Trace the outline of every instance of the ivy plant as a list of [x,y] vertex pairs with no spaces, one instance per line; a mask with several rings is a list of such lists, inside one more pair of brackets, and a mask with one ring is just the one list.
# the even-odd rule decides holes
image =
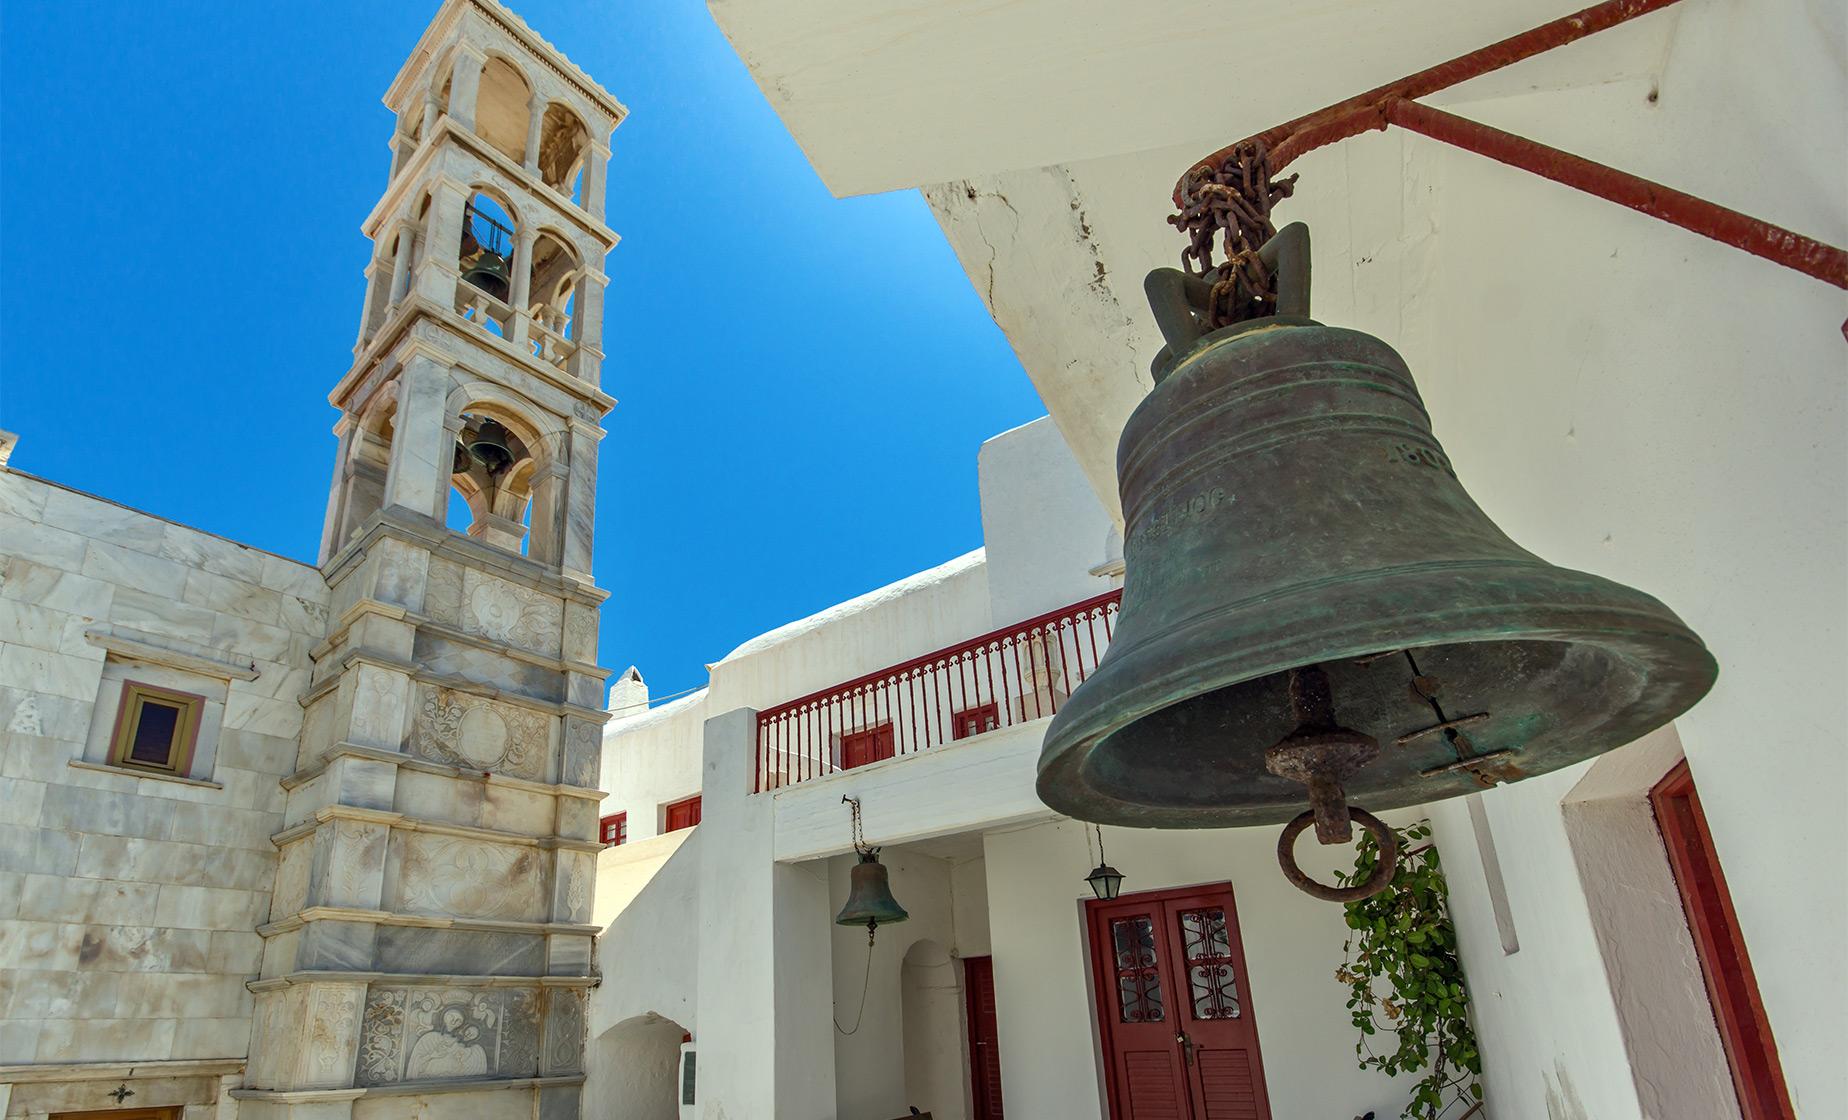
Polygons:
[[[1397,871],[1383,892],[1345,906],[1349,936],[1344,947],[1345,959],[1335,976],[1350,989],[1347,1004],[1360,1037],[1355,1048],[1361,1069],[1375,1068],[1389,1075],[1424,1071],[1402,1116],[1406,1120],[1440,1120],[1460,1106],[1454,1120],[1476,1113],[1482,1100],[1480,1051],[1469,1018],[1469,997],[1449,909],[1446,883],[1428,821],[1396,830],[1401,854]],[[1362,831],[1354,872],[1339,877],[1346,886],[1370,877],[1379,859],[1378,843]]]

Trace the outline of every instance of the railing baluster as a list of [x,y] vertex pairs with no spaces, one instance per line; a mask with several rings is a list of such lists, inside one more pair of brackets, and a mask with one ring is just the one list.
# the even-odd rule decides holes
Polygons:
[[[1067,696],[1085,681],[1107,651],[1099,647],[1096,630],[1103,626],[1106,646],[1113,637],[1113,621],[1120,608],[1121,590],[1117,590],[794,700],[759,713],[756,788],[761,793],[840,771],[844,760],[835,758],[835,745],[853,732],[874,732],[889,725],[894,755],[914,753],[955,740],[956,713],[995,705],[995,727],[1006,727],[1057,712],[1059,695]],[[977,735],[985,729],[979,722],[968,730]],[[1021,657],[1023,644],[1028,654],[1024,668]],[[1017,718],[1014,706],[1016,694],[1021,705]],[[1071,650],[1064,644],[1069,630]]]

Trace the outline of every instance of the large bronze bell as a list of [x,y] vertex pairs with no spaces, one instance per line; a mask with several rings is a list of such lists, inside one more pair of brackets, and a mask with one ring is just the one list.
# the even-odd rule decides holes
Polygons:
[[859,850],[860,861],[851,870],[849,896],[835,923],[844,926],[866,926],[870,939],[878,926],[907,920],[909,914],[898,903],[891,893],[887,868],[878,861],[878,849],[864,848]]
[[467,266],[462,275],[464,281],[488,293],[498,300],[505,301],[509,296],[511,288],[511,269],[507,257],[491,249],[483,249],[473,262]]
[[1381,810],[1438,800],[1563,767],[1633,741],[1692,707],[1715,681],[1716,665],[1696,634],[1654,597],[1596,576],[1552,566],[1517,546],[1482,512],[1456,479],[1404,361],[1380,339],[1307,319],[1307,231],[1290,226],[1260,254],[1278,268],[1279,314],[1201,335],[1199,281],[1169,269],[1150,276],[1149,293],[1170,346],[1156,364],[1157,385],[1131,416],[1117,449],[1127,567],[1120,616],[1101,665],[1058,711],[1044,742],[1036,788],[1050,808],[1089,822],[1161,828],[1207,828],[1287,822],[1312,799],[1323,842],[1348,838],[1346,801]]

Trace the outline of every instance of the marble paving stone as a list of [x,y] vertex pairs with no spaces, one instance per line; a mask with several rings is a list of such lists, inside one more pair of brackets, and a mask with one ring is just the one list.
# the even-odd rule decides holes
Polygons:
[[169,1018],[148,1020],[111,1019],[99,1022],[79,1020],[47,1020],[39,1036],[35,1056],[36,1062],[87,1062],[133,1060],[165,1060],[169,1055],[178,1020]]
[[262,569],[258,580],[263,586],[313,602],[325,604],[328,598],[328,589],[324,578],[318,568],[266,553],[262,558]]
[[89,539],[86,545],[81,570],[82,574],[114,584],[120,588],[136,590],[172,601],[181,601],[191,572],[186,567],[145,553],[119,547],[101,540]]
[[41,813],[41,825],[45,828],[79,832],[161,839],[169,836],[177,807],[168,803],[139,797],[134,794],[90,789],[67,785],[57,785],[48,788]]
[[5,513],[0,513],[0,540],[5,540],[8,554],[45,566],[66,571],[77,572],[83,567],[88,541],[80,535]]
[[73,833],[50,829],[15,826],[0,826],[0,870],[67,876],[75,869],[79,846],[79,836]]
[[106,617],[114,594],[114,585],[72,572],[39,564],[20,556],[13,556],[0,563],[0,599],[31,603],[50,609],[96,618]]
[[10,643],[0,645],[0,680],[32,683],[37,691],[59,697],[80,701],[94,698],[100,673],[100,664],[61,654]]
[[184,526],[167,524],[158,550],[160,555],[192,569],[200,569],[213,574],[252,584],[262,583],[267,561],[274,558],[259,550],[211,536]]
[[49,488],[41,516],[44,523],[89,538],[105,540],[122,549],[151,554],[159,551],[167,523],[148,515],[86,495],[58,488]]
[[155,910],[161,887],[153,883],[43,875],[26,875],[18,901],[18,916],[23,919],[48,922],[98,924],[128,924],[147,919]]

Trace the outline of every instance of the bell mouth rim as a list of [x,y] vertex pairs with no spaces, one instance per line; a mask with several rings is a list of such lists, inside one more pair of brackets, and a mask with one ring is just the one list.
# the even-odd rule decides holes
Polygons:
[[[1333,630],[1317,630],[1314,651],[1300,638],[1286,638],[1255,649],[1249,644],[1209,663],[1193,663],[1137,682],[1113,694],[1120,718],[1104,722],[1105,693],[1094,688],[1088,700],[1084,689],[1138,668],[1153,647],[1145,644],[1121,650],[1121,629],[1098,667],[1058,710],[1046,732],[1036,770],[1036,793],[1054,811],[1086,822],[1131,827],[1178,829],[1234,828],[1285,823],[1300,811],[1301,805],[1165,806],[1105,795],[1085,776],[1086,765],[1108,737],[1132,723],[1195,697],[1314,663],[1364,657],[1382,651],[1378,619],[1364,619]],[[1646,688],[1645,699],[1613,711],[1578,737],[1599,746],[1543,768],[1522,771],[1521,780],[1557,770],[1637,740],[1682,716],[1704,697],[1718,678],[1718,664],[1697,634],[1654,598],[1588,574],[1554,569],[1622,592],[1644,603],[1622,609],[1607,603],[1591,608],[1564,603],[1484,603],[1464,616],[1481,621],[1421,633],[1413,650],[1453,644],[1534,641],[1589,646],[1634,667]],[[1365,794],[1366,807],[1377,812],[1437,801],[1481,788],[1461,770],[1398,796]],[[1188,634],[1222,630],[1226,613],[1251,607],[1247,602],[1198,616],[1171,632],[1184,645]],[[1582,622],[1587,608],[1633,621],[1623,629],[1591,627]],[[1171,686],[1188,677],[1203,679],[1206,685],[1186,696],[1173,696]],[[1650,666],[1678,666],[1683,671],[1650,674]]]

